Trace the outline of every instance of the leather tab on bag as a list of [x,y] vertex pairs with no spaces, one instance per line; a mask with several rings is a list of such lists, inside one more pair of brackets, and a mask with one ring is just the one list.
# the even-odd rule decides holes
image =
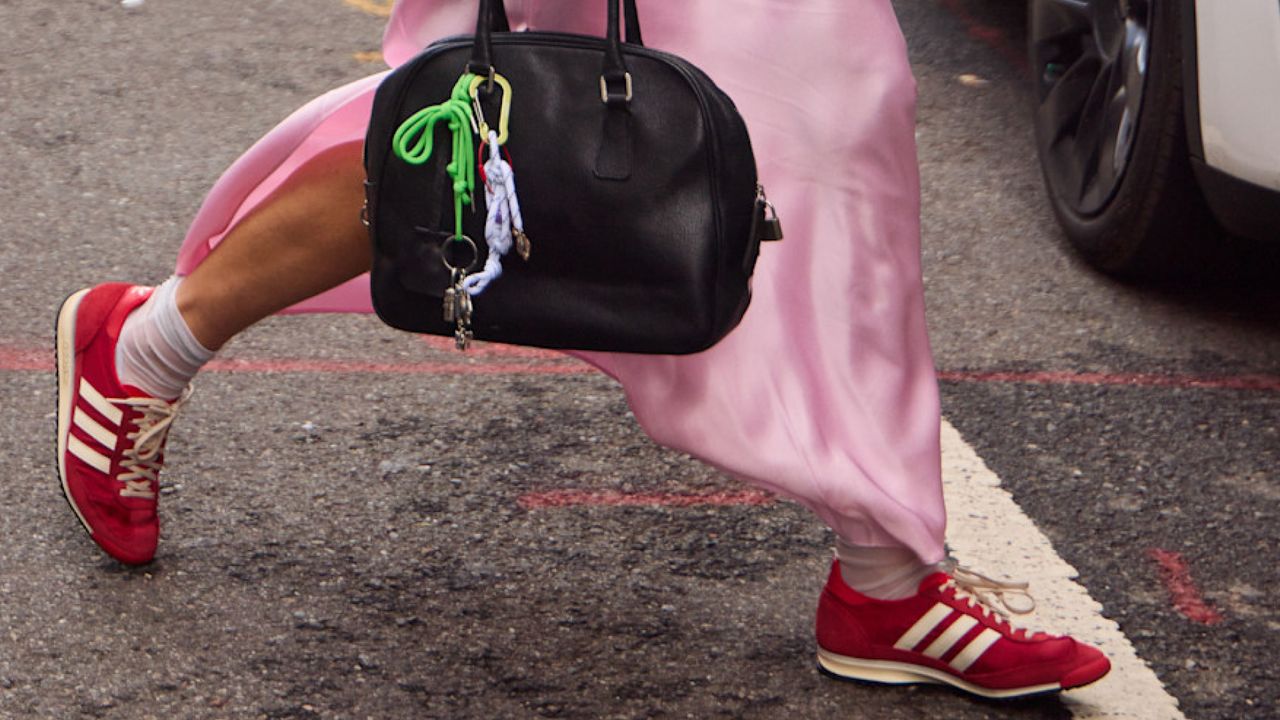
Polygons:
[[600,146],[596,158],[594,173],[598,179],[620,181],[629,179],[631,170],[632,143],[630,126],[631,122],[631,113],[623,109],[610,108],[605,114]]

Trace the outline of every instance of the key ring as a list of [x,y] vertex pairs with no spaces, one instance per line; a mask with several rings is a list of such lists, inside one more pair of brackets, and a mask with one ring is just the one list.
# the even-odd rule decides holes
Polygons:
[[493,73],[488,77],[476,76],[471,80],[469,91],[472,102],[475,117],[478,121],[478,133],[481,138],[487,138],[490,129],[485,120],[479,98],[478,91],[481,85],[490,82],[495,82],[502,90],[502,97],[497,131],[499,145],[506,144],[509,134],[509,116],[512,92],[510,84],[502,74]]
[[[478,249],[474,241],[466,235],[457,235],[446,238],[442,242],[440,248],[441,259],[446,268],[453,273],[469,273],[475,266],[478,260]],[[465,264],[461,263],[462,258],[456,256],[456,252],[470,252],[470,260]]]

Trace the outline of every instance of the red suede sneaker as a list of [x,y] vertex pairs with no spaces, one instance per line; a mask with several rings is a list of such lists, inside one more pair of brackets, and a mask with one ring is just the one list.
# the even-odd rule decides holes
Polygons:
[[1026,597],[1025,586],[1008,586],[962,569],[936,573],[922,581],[918,594],[907,599],[887,601],[864,596],[844,583],[836,562],[820,598],[816,626],[819,668],[836,677],[888,684],[938,683],[950,685],[978,696],[1001,699],[1056,692],[1089,684],[1105,676],[1111,663],[1099,650],[1072,639],[1016,628],[991,603],[1010,590]]
[[159,533],[157,510],[158,480],[169,425],[190,391],[174,402],[152,397],[134,387],[122,386],[115,369],[115,348],[125,317],[149,297],[153,288],[119,284],[106,284],[74,293],[62,304],[57,321],[56,342],[58,385],[57,433],[58,470],[65,498],[94,541],[115,559],[128,564],[143,564],[153,560]]

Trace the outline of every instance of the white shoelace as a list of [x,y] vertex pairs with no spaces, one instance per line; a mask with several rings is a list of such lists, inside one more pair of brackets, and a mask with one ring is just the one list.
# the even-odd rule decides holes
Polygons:
[[[957,599],[966,601],[970,607],[978,608],[988,619],[994,615],[1010,627],[1011,634],[1031,635],[1036,634],[1024,628],[1014,626],[1010,621],[1010,615],[1025,615],[1035,611],[1036,603],[1029,591],[1029,582],[1001,581],[948,561],[944,566],[950,577],[944,587],[951,587]],[[1021,598],[1024,602],[1012,602],[1013,598]]]
[[139,397],[111,400],[112,403],[137,409],[142,414],[133,422],[138,430],[125,436],[134,443],[132,448],[125,450],[120,464],[123,472],[116,478],[125,485],[119,494],[123,497],[154,499],[156,494],[152,487],[157,481],[161,466],[160,456],[171,423],[193,392],[189,385],[179,398],[173,401],[147,397]]

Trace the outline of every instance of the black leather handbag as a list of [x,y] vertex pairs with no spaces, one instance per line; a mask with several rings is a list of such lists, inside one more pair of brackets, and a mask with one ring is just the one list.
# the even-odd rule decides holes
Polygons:
[[[561,349],[676,354],[699,352],[711,346],[738,324],[750,300],[750,282],[761,239],[781,239],[780,226],[759,185],[748,132],[732,101],[701,70],[675,55],[643,47],[634,0],[625,0],[626,42],[621,39],[619,0],[609,0],[606,38],[549,32],[510,32],[502,0],[480,1],[476,35],[442,39],[388,75],[377,91],[365,146],[367,221],[373,242],[372,295],[377,314],[389,325],[408,331],[466,338]],[[484,241],[468,246],[453,235],[455,204],[446,131],[436,133],[434,156],[419,166],[404,161],[391,150],[396,132],[417,111],[448,98],[463,71],[479,76],[476,110],[492,118],[504,92],[510,104],[509,138],[503,148],[518,177],[517,187],[530,249],[527,260],[505,258],[503,275],[471,300],[466,326],[443,306],[458,277],[452,268],[473,269],[486,261]],[[485,204],[479,199],[460,212],[463,236],[484,238]],[[494,76],[504,77],[510,90],[497,89]]]

